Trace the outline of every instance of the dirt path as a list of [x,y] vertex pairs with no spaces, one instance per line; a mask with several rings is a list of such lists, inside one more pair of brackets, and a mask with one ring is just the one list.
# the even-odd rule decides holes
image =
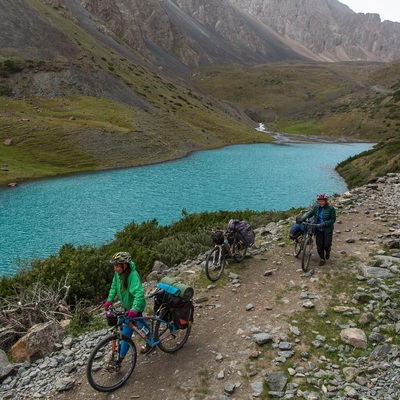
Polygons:
[[[239,272],[240,286],[236,288],[226,274],[222,279],[223,285],[215,288],[196,290],[196,298],[207,297],[208,300],[197,305],[195,320],[189,340],[183,349],[174,355],[165,354],[158,350],[147,356],[139,355],[137,366],[132,377],[123,388],[111,394],[98,393],[89,386],[83,373],[77,380],[78,385],[68,392],[55,395],[53,399],[77,400],[86,399],[138,399],[155,400],[222,399],[225,384],[241,382],[229,399],[248,399],[251,392],[249,388],[251,374],[249,370],[250,358],[262,352],[256,363],[262,366],[263,371],[276,369],[272,356],[255,343],[251,336],[255,328],[277,334],[287,334],[290,322],[305,309],[300,294],[304,291],[317,296],[314,302],[317,309],[323,310],[330,297],[325,279],[327,274],[349,267],[349,260],[355,260],[353,269],[368,261],[371,252],[376,251],[381,245],[380,233],[386,229],[385,224],[374,215],[380,205],[372,203],[347,209],[337,204],[338,218],[335,229],[332,257],[323,267],[317,267],[318,259],[314,254],[311,264],[315,274],[306,277],[301,270],[300,261],[292,256],[290,246],[285,236],[289,226],[282,230],[282,236],[271,250],[246,260],[240,265],[244,269]],[[247,311],[245,306],[254,305],[254,310]]]

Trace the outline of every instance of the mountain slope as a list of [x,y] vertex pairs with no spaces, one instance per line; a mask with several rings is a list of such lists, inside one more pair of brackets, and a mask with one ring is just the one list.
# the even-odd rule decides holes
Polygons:
[[[195,150],[219,147],[226,144],[271,141],[269,137],[251,129],[251,121],[239,110],[195,90],[190,84],[178,79],[172,81],[157,74],[157,69],[115,38],[105,33],[93,30],[93,23],[86,26],[78,22],[64,6],[47,5],[37,0],[18,1],[5,4],[9,15],[20,16],[23,31],[8,29],[2,40],[11,45],[7,54],[0,59],[0,106],[2,113],[0,140],[12,144],[3,147],[0,161],[3,167],[0,177],[2,183],[45,175],[146,164],[181,157]],[[38,38],[38,46],[31,49],[30,34]],[[50,37],[54,43],[47,50],[45,43]],[[29,59],[23,58],[20,53],[28,53]],[[2,20],[1,30],[6,29],[6,23]],[[39,41],[40,32],[45,41]]]
[[169,61],[164,59],[166,52],[187,66],[192,67],[226,63],[257,64],[275,61],[392,61],[400,58],[400,24],[388,21],[382,22],[377,14],[356,14],[337,0],[267,0],[199,0],[195,2],[188,0],[179,0],[149,1],[146,7],[142,7],[140,0],[134,0],[128,3],[121,0],[113,0],[107,3],[96,0],[85,0],[81,3],[103,23],[105,28],[155,63],[166,68]]
[[321,61],[394,61],[400,59],[400,23],[387,21],[382,22],[378,14],[369,14],[355,13],[347,6],[335,0],[230,0],[231,3],[255,16],[263,23],[267,25],[281,36],[301,45],[312,51],[316,58]]
[[[365,20],[334,0],[303,0],[298,8],[294,2],[272,0],[259,3],[255,1],[179,0],[149,0],[144,8],[142,1],[58,0],[0,0],[0,143],[2,141],[0,183],[85,170],[94,170],[147,164],[181,157],[193,151],[214,148],[230,144],[272,141],[271,137],[254,129],[262,121],[278,131],[349,136],[371,141],[398,136],[396,117],[398,81],[394,64],[391,85],[385,81],[385,68],[375,63],[344,64],[326,63],[335,67],[330,71],[315,64],[318,59],[330,60],[338,57],[317,45],[332,35],[333,23],[341,24],[341,32],[354,26],[363,49],[375,43],[372,53],[378,60],[396,55],[399,44],[393,43],[399,24],[382,24],[369,26],[379,39],[384,31],[392,47],[389,53],[385,42],[368,42],[361,27]],[[307,31],[315,17],[322,19],[314,30]],[[288,28],[296,26],[297,36],[289,37]],[[349,47],[342,47],[339,53],[349,58]],[[350,37],[343,34],[342,41],[351,43]],[[278,71],[263,70],[262,63]],[[202,65],[209,67],[207,72],[195,68]],[[301,38],[314,39],[313,47],[306,41]],[[244,66],[255,67],[236,74]],[[370,72],[380,70],[381,74]]]

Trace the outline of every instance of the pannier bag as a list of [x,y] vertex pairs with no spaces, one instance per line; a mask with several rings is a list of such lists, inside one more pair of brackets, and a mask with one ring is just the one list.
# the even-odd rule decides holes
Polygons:
[[212,239],[215,244],[220,245],[224,243],[224,234],[222,230],[218,230],[212,233]]
[[294,223],[296,224],[292,225],[289,231],[289,235],[290,239],[295,239],[301,235],[304,231],[305,228],[303,224],[299,223]]
[[237,220],[231,219],[228,223],[228,230],[231,231],[235,232],[239,232],[243,240],[246,244],[248,246],[252,246],[254,243],[255,238],[255,234],[250,224],[244,221]]
[[193,322],[194,318],[194,305],[192,301],[186,301],[176,296],[171,295],[170,300],[168,306],[174,323],[178,329],[185,329],[191,326]]
[[162,289],[159,294],[154,297],[154,311],[157,312],[161,305],[165,305],[170,312],[173,321],[175,325],[178,329],[185,329],[192,325],[194,317],[194,303],[190,300],[185,300],[178,296],[172,294],[177,288],[167,284],[161,282],[157,284],[157,289]]

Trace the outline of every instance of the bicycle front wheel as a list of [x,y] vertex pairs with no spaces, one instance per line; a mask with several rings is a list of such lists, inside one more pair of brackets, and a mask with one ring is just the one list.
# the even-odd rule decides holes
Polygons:
[[312,253],[313,241],[312,237],[307,237],[303,245],[302,260],[302,269],[304,272],[308,271],[309,267],[309,265]]
[[173,319],[171,314],[168,309],[164,309],[159,316],[160,320],[157,320],[155,326],[155,340],[161,342],[157,345],[163,352],[170,353],[174,353],[181,349],[187,341],[191,331],[191,327],[184,329],[177,329],[173,323]]
[[[102,392],[111,392],[121,387],[130,377],[135,367],[137,358],[137,352],[136,347],[132,340],[125,336],[120,337],[118,334],[114,334],[102,340],[94,349],[90,355],[87,364],[86,373],[89,384],[96,390]],[[128,351],[122,361],[119,355],[121,346],[123,341],[128,345]]]
[[216,246],[208,253],[205,264],[205,271],[207,278],[211,281],[217,281],[221,276],[224,270],[225,266],[225,255],[223,251],[222,247]]
[[298,257],[302,249],[302,245],[304,240],[303,241],[303,236],[301,236],[293,240],[292,246],[292,250],[294,257]]
[[248,247],[242,240],[238,240],[236,237],[233,242],[232,248],[232,252],[233,258],[236,262],[240,262],[245,258]]

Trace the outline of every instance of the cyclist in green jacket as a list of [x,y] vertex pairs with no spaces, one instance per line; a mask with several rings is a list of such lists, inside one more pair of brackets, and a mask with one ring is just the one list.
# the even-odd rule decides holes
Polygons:
[[[118,298],[124,308],[125,308],[127,317],[134,319],[133,318],[141,316],[146,304],[144,292],[139,274],[134,263],[131,259],[131,255],[126,252],[117,252],[109,262],[114,265],[114,275],[113,279],[107,300],[104,304],[104,309],[107,310],[113,303],[116,297]],[[134,330],[129,325],[124,324],[122,332],[124,336],[131,337]],[[123,342],[121,348],[121,357],[125,356],[128,350],[129,346]]]
[[331,250],[334,226],[336,219],[336,209],[328,203],[328,197],[325,193],[317,194],[317,204],[308,212],[300,218],[301,222],[309,218],[313,218],[314,223],[319,225],[318,226],[315,231],[315,235],[317,250],[320,260],[319,265],[321,266],[325,264],[325,260],[329,260]]

